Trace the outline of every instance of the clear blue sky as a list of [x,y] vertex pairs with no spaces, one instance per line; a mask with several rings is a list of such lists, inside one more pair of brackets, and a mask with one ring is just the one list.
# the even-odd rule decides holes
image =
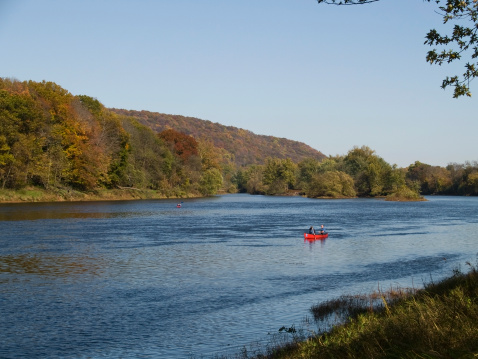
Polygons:
[[53,81],[75,95],[84,94],[97,98],[104,106],[191,116],[249,130],[255,133],[302,141],[328,155],[344,155],[355,146],[367,145],[389,163],[404,167],[418,160],[433,165],[446,166],[449,162],[478,161],[478,83],[472,83],[473,98],[452,99],[452,90],[443,91],[440,86],[444,76],[463,72],[461,63],[458,68],[431,66],[424,59],[430,48],[422,43],[428,30],[441,27],[441,17],[434,12],[436,5],[420,0],[383,0],[375,4],[343,7],[320,5],[314,0],[80,0],[0,0],[0,76],[22,80]]

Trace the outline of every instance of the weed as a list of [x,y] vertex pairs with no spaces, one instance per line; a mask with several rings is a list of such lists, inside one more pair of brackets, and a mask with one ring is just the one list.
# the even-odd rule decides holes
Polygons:
[[277,348],[266,357],[271,359],[312,358],[478,358],[478,270],[467,262],[471,270],[465,274],[458,270],[454,271],[453,276],[438,283],[427,284],[422,290],[399,289],[391,290],[385,293],[379,291],[370,295],[346,296],[314,306],[311,310],[316,320],[326,320],[333,316],[344,319],[343,324],[333,326],[329,331],[323,332],[292,347]]

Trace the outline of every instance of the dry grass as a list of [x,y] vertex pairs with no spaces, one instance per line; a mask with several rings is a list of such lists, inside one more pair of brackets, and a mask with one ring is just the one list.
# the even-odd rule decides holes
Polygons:
[[392,291],[386,294],[378,292],[370,296],[347,296],[313,307],[314,315],[321,321],[333,315],[343,317],[348,315],[345,324],[335,326],[329,331],[287,347],[276,348],[257,358],[277,358],[281,359],[304,358],[354,358],[478,358],[478,270],[470,265],[471,270],[466,274],[456,271],[452,277],[438,283],[433,283],[418,291]]
[[187,193],[177,192],[166,195],[158,191],[147,189],[124,188],[122,189],[100,189],[90,192],[82,192],[67,188],[53,188],[49,190],[33,187],[29,187],[20,190],[0,189],[0,203],[44,202],[80,201],[100,201],[123,200],[155,199],[174,198],[190,198],[197,197],[197,195]]

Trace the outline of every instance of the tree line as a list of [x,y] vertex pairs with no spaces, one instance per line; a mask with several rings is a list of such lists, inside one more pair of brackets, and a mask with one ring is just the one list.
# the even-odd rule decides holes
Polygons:
[[345,156],[330,156],[322,161],[308,158],[296,163],[286,159],[268,158],[265,165],[255,165],[238,171],[235,178],[239,191],[272,195],[284,195],[290,192],[295,191],[312,198],[324,197],[333,198],[362,197],[386,197],[401,199],[419,199],[420,195],[478,195],[478,162],[468,162],[464,164],[450,163],[446,168],[438,166],[433,166],[417,161],[406,168],[399,168],[388,163],[367,146],[352,148]]
[[134,188],[158,190],[166,196],[178,197],[190,194],[205,196],[215,194],[224,185],[219,161],[220,153],[215,152],[207,141],[197,141],[191,137],[172,130],[157,135],[150,129],[140,124],[130,117],[120,116],[105,108],[98,100],[84,95],[74,96],[53,82],[23,82],[2,78],[0,82],[0,185],[2,189],[19,189],[28,186],[39,186],[48,190],[58,188],[70,188],[81,191],[92,191],[98,188]]
[[253,164],[263,164],[266,157],[289,158],[295,162],[298,162],[304,158],[309,157],[320,159],[326,158],[326,156],[320,152],[301,142],[271,136],[259,135],[247,130],[231,126],[226,126],[206,120],[190,117],[145,111],[138,111],[112,108],[110,110],[120,115],[124,115],[133,117],[140,123],[150,128],[156,132],[161,132],[167,129],[173,128],[178,131],[196,138],[207,138],[211,140],[216,147],[224,149],[234,157],[234,162],[239,166],[247,166]]
[[300,160],[270,156],[261,164],[239,164],[231,152],[215,145],[213,138],[196,138],[170,127],[157,133],[131,116],[119,114],[104,107],[97,99],[84,95],[75,96],[53,82],[18,81],[0,77],[0,185],[2,189],[19,189],[31,186],[52,190],[69,188],[86,192],[104,188],[133,188],[154,190],[166,197],[208,196],[223,192],[244,192],[255,194],[279,195],[298,193],[311,197],[339,198],[361,196],[371,197],[399,195],[414,199],[420,194],[478,195],[478,163],[451,164],[444,169],[417,162],[404,169],[389,164],[368,147],[355,147],[343,156],[331,156],[324,159],[303,156]]

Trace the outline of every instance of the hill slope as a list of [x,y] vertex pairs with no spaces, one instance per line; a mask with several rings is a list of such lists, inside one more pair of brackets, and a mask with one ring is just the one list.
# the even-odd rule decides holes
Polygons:
[[109,109],[118,114],[134,117],[140,123],[147,126],[157,133],[170,128],[197,138],[211,139],[216,147],[223,148],[235,156],[235,162],[239,165],[263,164],[266,157],[289,158],[296,163],[306,158],[324,159],[326,156],[320,152],[303,143],[287,139],[270,136],[258,135],[246,130],[230,126],[226,126],[206,120],[196,118],[177,115],[171,115],[146,111],[139,111],[119,109]]

